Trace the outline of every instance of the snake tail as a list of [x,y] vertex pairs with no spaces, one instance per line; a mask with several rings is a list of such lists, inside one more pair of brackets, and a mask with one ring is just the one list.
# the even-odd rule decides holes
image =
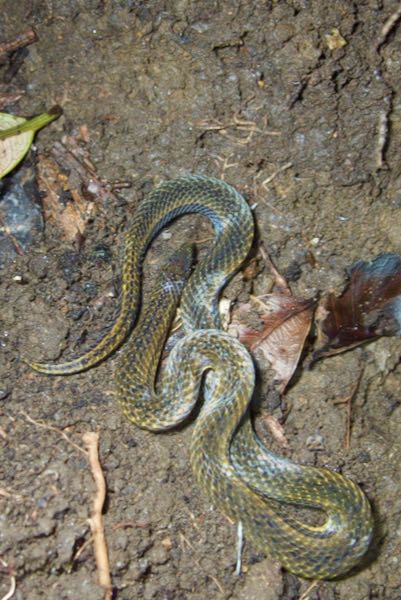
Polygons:
[[[184,373],[188,387],[197,387],[196,382],[206,371],[213,381],[206,395],[205,404],[195,422],[190,450],[190,461],[197,483],[219,509],[234,521],[242,523],[244,534],[258,550],[277,560],[290,572],[310,579],[331,579],[345,574],[360,561],[370,545],[372,534],[372,521],[370,505],[365,496],[353,482],[329,470],[304,467],[269,453],[271,460],[263,472],[263,490],[257,485],[250,487],[232,461],[232,447],[242,420],[251,427],[247,411],[254,387],[254,366],[244,348],[234,339],[221,331],[196,332],[178,343],[171,356],[172,363],[188,365]],[[312,506],[320,510],[325,519],[322,525],[311,525],[292,513],[290,504],[297,507]],[[258,459],[249,466],[257,467]]]
[[[195,422],[190,450],[190,463],[200,488],[222,512],[235,521],[241,521],[246,536],[260,551],[277,559],[290,571],[307,578],[327,579],[343,575],[359,562],[369,546],[372,535],[372,517],[369,502],[361,490],[350,480],[327,469],[298,465],[269,451],[253,431],[248,409],[253,394],[255,373],[253,363],[246,349],[236,340],[220,330],[213,329],[193,331],[176,344],[159,373],[159,364],[165,338],[178,301],[179,290],[164,283],[170,268],[169,263],[163,268],[143,308],[135,330],[119,353],[114,374],[118,400],[125,415],[139,427],[153,431],[163,431],[177,425],[190,415],[203,389],[204,403]],[[293,509],[308,508],[325,518],[321,525],[312,525],[297,515]]]

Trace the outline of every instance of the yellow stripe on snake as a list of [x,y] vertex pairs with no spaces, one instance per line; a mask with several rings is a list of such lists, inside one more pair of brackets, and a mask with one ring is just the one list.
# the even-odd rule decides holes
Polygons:
[[[233,520],[242,523],[244,532],[258,550],[273,557],[290,571],[306,578],[326,579],[343,575],[359,562],[370,544],[373,526],[369,502],[358,486],[348,479],[327,469],[298,465],[271,452],[264,446],[253,430],[249,414],[249,406],[254,390],[255,369],[249,353],[238,341],[223,331],[218,313],[218,299],[221,289],[246,258],[253,240],[254,226],[251,211],[242,196],[224,182],[201,176],[189,176],[165,183],[154,190],[140,205],[125,239],[121,306],[119,315],[112,329],[97,346],[82,356],[62,364],[29,363],[35,370],[51,374],[70,374],[89,368],[108,356],[126,340],[117,359],[115,378],[118,399],[126,416],[139,427],[160,432],[175,426],[189,416],[203,388],[203,405],[193,427],[190,449],[190,462],[197,482],[214,504]],[[138,313],[141,265],[148,246],[164,225],[184,213],[199,213],[209,218],[215,230],[215,243],[190,277],[192,248],[187,245],[178,250],[167,262],[141,311],[133,333],[129,335]],[[164,342],[179,301],[185,337],[176,344],[163,367],[161,380],[156,384],[158,366]],[[300,521],[289,506],[316,509],[326,517],[324,523],[316,526]]]

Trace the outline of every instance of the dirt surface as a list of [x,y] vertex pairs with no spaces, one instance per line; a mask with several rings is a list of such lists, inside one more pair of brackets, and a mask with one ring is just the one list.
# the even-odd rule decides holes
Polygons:
[[[7,40],[32,24],[40,36],[7,89],[27,91],[14,110],[19,114],[32,115],[58,102],[65,116],[40,134],[36,146],[45,153],[56,140],[86,124],[89,137],[87,147],[100,175],[111,182],[124,179],[133,185],[114,200],[99,201],[81,247],[63,240],[56,223],[49,222],[24,256],[17,256],[1,270],[0,503],[0,598],[6,594],[15,575],[15,600],[100,598],[88,522],[95,490],[86,457],[71,442],[81,446],[83,432],[100,431],[100,453],[108,487],[105,523],[116,599],[177,599],[232,598],[238,600],[306,599],[313,600],[394,600],[401,598],[400,389],[400,340],[382,339],[358,350],[319,362],[313,370],[301,369],[284,400],[291,410],[284,426],[293,460],[338,468],[361,485],[373,503],[378,528],[370,558],[357,573],[339,582],[324,582],[302,597],[309,583],[282,572],[276,563],[255,553],[249,543],[245,548],[242,576],[234,576],[236,529],[200,494],[193,481],[188,462],[190,428],[166,435],[154,435],[134,428],[122,416],[113,399],[112,360],[82,375],[54,379],[32,373],[19,359],[23,355],[52,359],[74,355],[99,337],[118,306],[120,237],[142,196],[157,182],[191,172],[223,177],[243,192],[254,209],[259,236],[298,296],[311,297],[316,291],[344,287],[344,268],[357,259],[370,259],[382,251],[401,252],[401,181],[400,22],[381,40],[383,26],[400,4],[392,0],[263,2],[174,0],[170,2],[1,0],[0,37]],[[203,240],[209,231],[199,218],[176,223],[151,249],[150,265],[159,266],[170,248],[185,236]],[[349,451],[344,446],[347,419],[346,408],[336,402],[349,396],[363,365],[364,371],[352,408],[352,433]],[[245,302],[249,289],[238,276],[227,293]],[[271,280],[264,267],[253,284],[253,294],[265,293]],[[280,405],[272,412],[281,418]]]

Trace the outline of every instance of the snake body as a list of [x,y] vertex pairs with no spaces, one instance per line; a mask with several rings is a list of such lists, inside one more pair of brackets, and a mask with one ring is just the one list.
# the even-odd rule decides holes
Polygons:
[[[358,563],[370,544],[372,533],[372,518],[369,502],[359,488],[349,479],[325,469],[299,465],[271,453],[254,434],[248,411],[253,392],[255,375],[253,363],[246,349],[236,340],[222,331],[217,306],[218,292],[245,259],[253,239],[253,220],[247,204],[235,190],[223,182],[211,178],[192,176],[166,183],[155,190],[141,204],[125,242],[122,303],[119,316],[112,330],[97,346],[81,357],[60,365],[30,363],[41,372],[66,374],[89,368],[107,356],[126,339],[136,316],[138,303],[140,266],[149,243],[163,226],[180,214],[195,212],[206,215],[213,223],[216,240],[208,255],[198,266],[188,282],[191,249],[186,245],[172,256],[163,269],[139,318],[133,335],[129,337],[118,356],[115,377],[118,399],[126,416],[140,427],[155,431],[163,431],[182,421],[190,414],[203,387],[204,404],[195,422],[190,449],[190,460],[197,483],[227,516],[242,523],[246,534],[259,550],[276,558],[289,570],[304,577],[323,579],[342,575]],[[155,383],[163,343],[180,297],[182,318],[186,336],[176,344],[165,365],[160,383]],[[322,510],[326,518],[322,525],[310,525],[294,514],[289,505]]]
[[215,243],[206,256],[197,267],[183,293],[181,301],[183,324],[187,332],[197,328],[221,327],[218,309],[218,299],[220,291],[246,258],[253,241],[254,227],[251,211],[241,195],[226,183],[212,178],[200,176],[187,176],[163,184],[150,193],[139,206],[125,238],[122,265],[122,290],[119,314],[112,328],[96,346],[83,355],[64,363],[43,363],[27,360],[29,365],[37,371],[48,374],[63,375],[77,373],[94,366],[106,358],[124,342],[132,328],[138,312],[140,290],[141,268],[146,251],[149,245],[163,227],[180,215],[195,213],[206,216],[214,227]]

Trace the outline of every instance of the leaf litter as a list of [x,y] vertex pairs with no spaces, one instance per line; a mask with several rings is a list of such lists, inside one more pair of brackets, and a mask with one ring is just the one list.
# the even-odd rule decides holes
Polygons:
[[[230,326],[230,332],[237,336],[242,343],[252,352],[260,352],[270,363],[276,375],[275,384],[280,394],[284,392],[297,367],[312,324],[313,316],[316,303],[316,299],[300,299],[293,296],[290,288],[283,276],[279,274],[269,258],[265,257],[275,280],[273,292],[257,297],[251,296],[249,302],[240,306],[233,311]],[[259,326],[251,325],[250,315],[256,314],[259,321]]]

